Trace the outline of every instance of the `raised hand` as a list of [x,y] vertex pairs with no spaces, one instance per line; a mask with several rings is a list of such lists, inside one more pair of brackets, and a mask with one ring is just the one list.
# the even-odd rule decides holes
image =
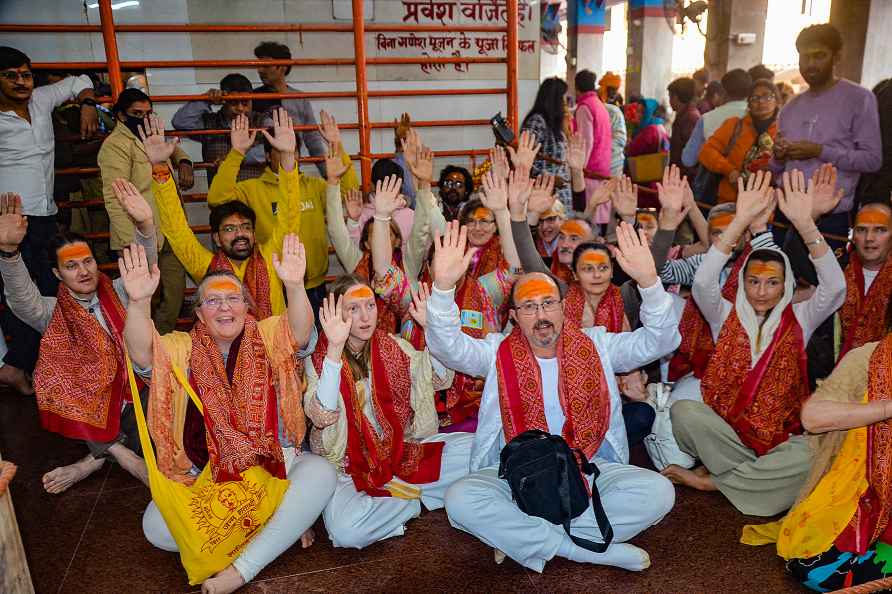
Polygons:
[[407,133],[404,143],[404,154],[407,165],[419,184],[429,184],[433,176],[433,153],[428,147],[423,145],[417,133],[414,129],[410,129]]
[[233,149],[244,155],[251,149],[255,142],[257,131],[251,131],[248,118],[245,114],[241,114],[233,118],[230,125],[231,129],[230,136],[231,145]]
[[401,141],[401,142],[405,139],[408,132],[411,128],[411,119],[409,114],[404,112],[401,116],[398,122],[394,119],[395,127],[395,137]]
[[[529,203],[534,181],[522,172],[514,170],[509,173],[507,189],[508,197],[508,202]],[[507,204],[500,210],[504,210],[508,208]],[[497,211],[491,208],[495,213]]]
[[481,197],[481,201],[485,207],[490,209],[494,213],[508,209],[508,185],[505,179],[495,175],[491,169],[483,175],[481,179],[483,191]]
[[273,129],[274,134],[270,135],[267,131],[262,129],[261,131],[273,148],[274,148],[284,155],[289,154],[293,155],[296,149],[296,136],[293,127],[293,121],[285,108],[277,108],[272,111]]
[[336,143],[328,142],[325,160],[326,173],[328,182],[332,185],[339,183],[340,179],[348,170],[350,165],[344,162],[342,158],[342,147],[340,143]]
[[685,205],[685,193],[686,179],[682,178],[679,168],[674,164],[664,170],[662,183],[657,183],[658,197],[661,206],[660,219],[661,227],[668,229],[676,229],[685,218],[690,207]]
[[568,147],[567,158],[568,166],[572,169],[584,171],[586,161],[585,140],[580,132],[578,132],[568,137]]
[[611,196],[615,193],[619,183],[619,180],[612,178],[611,179],[603,181],[591,194],[587,210],[592,210],[597,206],[603,203],[609,202],[611,200]]
[[837,181],[838,175],[837,168],[829,163],[825,163],[812,174],[811,182],[814,188],[812,193],[813,199],[811,216],[815,220],[835,209],[844,195],[845,192],[843,188],[837,188]]
[[144,229],[153,225],[153,213],[150,206],[143,196],[131,182],[122,178],[118,178],[111,184],[116,198],[129,217],[136,227],[140,229],[140,232],[144,232]]
[[410,289],[412,301],[409,307],[409,314],[422,329],[426,328],[427,317],[426,316],[426,304],[430,296],[430,286],[424,283],[419,283],[418,290]]
[[406,206],[405,199],[400,196],[400,192],[402,185],[401,179],[395,175],[391,175],[377,182],[374,199],[375,218],[380,217],[386,219],[390,218],[395,211]]
[[539,215],[549,210],[553,205],[556,198],[554,194],[555,176],[547,174],[542,174],[536,178],[531,188],[529,195],[529,200],[527,206],[528,210]]
[[323,301],[319,314],[320,324],[328,341],[330,355],[332,347],[337,349],[337,357],[327,357],[336,361],[340,361],[340,354],[349,336],[352,325],[352,317],[343,315],[343,296],[337,297],[333,294],[329,294]]
[[618,181],[617,185],[612,197],[614,210],[624,219],[633,219],[637,213],[638,195],[638,186],[632,183],[631,179],[626,176],[622,176]]
[[466,251],[467,241],[467,228],[459,225],[458,221],[449,221],[443,235],[437,234],[434,240],[435,251],[432,263],[433,284],[438,290],[447,291],[453,289],[465,273],[477,248],[472,247]]
[[164,135],[164,122],[154,114],[150,114],[145,117],[143,124],[138,129],[140,138],[143,144],[150,161],[154,165],[167,164],[176,147],[179,142],[179,138],[175,137],[171,142],[167,142]]
[[283,238],[281,258],[277,253],[272,253],[272,264],[279,278],[286,287],[293,288],[302,287],[306,270],[306,258],[305,249],[303,245],[295,234],[288,234]]
[[339,129],[336,121],[334,117],[324,110],[320,111],[320,117],[321,123],[318,127],[318,129],[323,138],[330,144],[338,144],[341,140]]
[[134,302],[149,301],[160,283],[160,271],[156,263],[149,267],[144,247],[135,243],[123,249],[118,260],[119,271],[126,292],[130,301]]
[[15,252],[23,240],[27,232],[28,225],[27,218],[21,214],[21,199],[19,195],[15,193],[2,193],[0,196],[0,250],[8,252]]
[[489,150],[489,157],[491,164],[490,170],[495,177],[503,180],[507,179],[510,169],[506,152],[503,147],[497,145]]
[[798,229],[801,225],[813,222],[811,215],[813,208],[814,181],[810,180],[806,183],[804,173],[795,169],[789,172],[784,172],[782,177],[783,191],[777,191],[778,206],[783,213],[793,224]]
[[506,148],[509,154],[515,170],[520,170],[528,175],[530,171],[541,146],[536,140],[535,136],[525,129],[521,132],[518,143],[518,147],[516,150],[510,145]]
[[634,227],[623,220],[616,230],[618,246],[612,253],[622,269],[643,288],[653,286],[658,280],[655,264],[645,233],[640,228],[636,234]]
[[771,204],[772,194],[770,185],[771,179],[771,172],[759,171],[749,177],[745,185],[742,178],[738,180],[738,194],[735,217],[740,219],[750,225]]
[[350,220],[357,221],[360,219],[363,206],[363,198],[362,191],[358,189],[354,189],[349,191],[348,191],[344,199],[346,215]]

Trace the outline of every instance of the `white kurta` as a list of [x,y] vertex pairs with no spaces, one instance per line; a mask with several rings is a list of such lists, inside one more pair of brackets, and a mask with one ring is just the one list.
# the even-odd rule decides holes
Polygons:
[[[505,444],[499,402],[496,354],[504,335],[491,333],[486,339],[474,339],[461,332],[459,314],[452,291],[445,292],[434,289],[428,302],[426,340],[431,353],[447,366],[457,371],[486,378],[471,460],[471,474],[452,485],[446,493],[446,508],[451,524],[501,551],[522,565],[541,572],[547,562],[565,548],[577,548],[560,526],[522,512],[513,501],[508,483],[497,476],[498,455]],[[597,488],[607,515],[614,529],[614,542],[622,543],[661,520],[674,504],[674,487],[666,478],[654,472],[628,465],[628,449],[620,396],[614,378],[615,374],[631,371],[670,353],[681,342],[678,330],[679,314],[662,285],[658,284],[642,290],[641,320],[644,326],[633,332],[610,334],[602,327],[582,330],[593,340],[601,360],[611,399],[610,425],[604,441],[593,459],[601,473],[597,480]],[[546,365],[542,373],[544,406],[550,432],[559,434],[564,419],[557,393],[557,366]],[[574,534],[591,540],[603,541],[591,508],[573,520],[570,526]],[[613,564],[611,554],[618,547],[611,545],[606,552],[589,558],[591,562]]]

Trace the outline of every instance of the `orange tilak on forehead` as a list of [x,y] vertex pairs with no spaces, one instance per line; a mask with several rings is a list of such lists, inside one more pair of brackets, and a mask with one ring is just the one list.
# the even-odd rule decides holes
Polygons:
[[471,220],[491,220],[493,212],[489,209],[484,207],[477,207],[471,214]]
[[67,244],[57,250],[57,258],[59,263],[63,263],[67,261],[92,257],[92,253],[88,245],[82,242],[75,242],[77,243]]
[[371,289],[367,286],[363,285],[357,285],[348,290],[345,294],[345,298],[356,299],[363,299],[374,298],[374,294]]
[[226,293],[236,293],[241,292],[241,289],[233,280],[224,278],[210,281],[207,286],[207,291],[214,291]]
[[723,213],[709,219],[708,224],[711,229],[723,229],[727,228],[730,224],[734,217],[734,213]]
[[603,251],[597,250],[589,250],[582,254],[579,261],[583,264],[600,265],[609,263],[609,257]]
[[651,213],[638,213],[637,220],[641,223],[649,223],[656,224],[657,220],[656,216]]
[[771,262],[753,261],[748,265],[747,272],[751,275],[763,277],[783,277],[784,269],[778,262]]
[[567,235],[573,235],[581,237],[586,237],[589,233],[589,231],[584,224],[577,220],[571,220],[562,224],[560,228],[560,233]]
[[892,222],[890,219],[890,215],[884,209],[867,207],[857,213],[855,220],[855,226],[872,225],[889,227]]
[[551,296],[558,297],[559,293],[554,284],[549,281],[538,278],[533,278],[519,282],[515,294],[515,301],[519,303],[527,300]]

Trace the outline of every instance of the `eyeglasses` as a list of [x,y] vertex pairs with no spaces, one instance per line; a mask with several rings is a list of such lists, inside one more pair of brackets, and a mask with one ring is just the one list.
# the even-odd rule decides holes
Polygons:
[[443,188],[452,189],[464,188],[465,186],[464,182],[462,181],[445,180],[442,184]]
[[5,71],[0,73],[0,77],[10,82],[15,82],[20,78],[24,81],[33,81],[33,73],[28,71],[24,72],[14,71]]
[[253,224],[249,222],[237,225],[233,224],[224,225],[220,227],[220,230],[225,233],[233,233],[237,231],[249,232],[253,232]]
[[466,224],[466,226],[471,227],[487,227],[495,223],[495,220],[483,219],[470,219]]
[[214,310],[218,309],[225,303],[232,309],[233,309],[245,303],[246,301],[243,295],[230,295],[225,297],[212,297],[204,300],[199,303],[200,306],[205,306],[209,309]]
[[750,103],[766,103],[772,101],[776,101],[776,96],[772,94],[773,95],[754,95],[749,98]]
[[546,300],[541,303],[527,302],[515,308],[518,314],[523,317],[532,317],[536,315],[540,308],[545,313],[555,313],[560,307],[562,301],[550,299],[551,300]]

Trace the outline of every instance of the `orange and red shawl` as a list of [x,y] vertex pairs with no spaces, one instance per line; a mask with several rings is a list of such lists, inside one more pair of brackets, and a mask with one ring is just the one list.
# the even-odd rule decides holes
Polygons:
[[100,272],[97,290],[99,306],[109,330],[105,331],[96,318],[77,302],[64,285],[59,286],[56,307],[40,343],[40,354],[33,377],[41,424],[46,430],[58,433],[68,438],[98,442],[110,442],[118,437],[122,402],[130,400],[122,338],[125,316],[125,311],[109,278]]
[[[272,316],[270,293],[270,281],[266,263],[256,244],[254,250],[248,260],[244,275],[242,280],[254,302],[251,312],[258,321]],[[223,252],[218,250],[215,254],[207,269],[207,273],[221,271],[237,274],[230,260]]]
[[273,382],[273,371],[257,322],[250,317],[246,320],[242,336],[232,345],[229,357],[237,356],[231,382],[227,377],[226,365],[217,345],[201,321],[197,321],[190,333],[192,348],[189,362],[190,380],[203,405],[209,458],[214,482],[241,481],[241,473],[253,466],[261,466],[274,476],[285,479],[284,456],[278,438],[277,398]]
[[[392,337],[377,329],[371,338],[370,351],[371,399],[375,416],[381,429],[377,432],[363,411],[363,403],[357,393],[356,380],[346,359],[342,357],[340,393],[344,403],[348,431],[345,461],[347,473],[352,477],[355,487],[371,496],[386,497],[392,494],[383,488],[394,476],[414,485],[438,481],[444,442],[422,443],[404,440],[404,434],[411,424],[414,413],[411,407],[412,382],[409,358]],[[326,338],[321,336],[312,357],[316,372],[321,375],[328,344]]]
[[[599,302],[594,318],[594,326],[604,326],[608,332],[617,333],[624,331],[625,312],[624,305],[620,289],[615,285],[611,284]],[[564,311],[566,321],[576,328],[581,328],[586,304],[586,300],[584,292],[580,285],[574,282],[570,287],[565,298]]]
[[[558,394],[566,420],[561,434],[572,449],[580,449],[589,460],[601,445],[610,423],[610,394],[598,353],[593,341],[582,330],[564,324],[557,347],[558,373]],[[549,432],[544,410],[543,389],[540,369],[528,341],[516,326],[499,346],[496,360],[500,407],[506,443],[526,430],[535,429]]]
[[[712,337],[710,326],[703,316],[693,297],[688,296],[679,326],[679,330],[682,338],[679,346],[669,363],[668,376],[669,381],[674,382],[692,372],[696,378],[702,379],[715,346]],[[739,281],[739,272],[751,252],[751,248],[748,244],[743,252],[738,257],[731,269],[722,291],[722,297],[729,302],[735,302]]]
[[550,270],[556,277],[569,284],[573,281],[574,277],[572,269],[568,266],[560,263],[558,251],[556,248],[551,261]]
[[[384,300],[379,295],[375,294],[375,299],[377,307],[377,320],[376,327],[383,330],[388,333],[399,333],[399,317],[397,312]],[[370,283],[372,282],[371,261],[371,252],[365,251],[362,257],[354,269],[354,274]],[[395,253],[391,262],[393,266],[397,267],[401,266],[400,260]]]
[[495,234],[486,244],[478,248],[473,257],[467,272],[465,276],[475,279],[491,272],[500,267],[506,269],[509,267],[503,256],[501,248],[499,236]]
[[749,338],[734,308],[723,325],[714,351],[701,382],[703,401],[734,428],[742,442],[760,456],[787,440],[791,434],[801,434],[800,411],[803,402],[809,395],[809,384],[803,332],[793,312],[792,305],[787,305],[772,339],[754,367],[750,368],[752,356]]
[[863,267],[856,251],[852,250],[850,254],[850,260],[845,272],[847,290],[846,299],[840,310],[840,316],[844,339],[839,355],[840,359],[850,350],[881,339],[886,333],[886,311],[892,290],[892,258],[889,258],[872,283],[867,295],[864,294],[864,280]]
[[[885,419],[868,426],[867,462],[867,476],[869,487],[860,499],[856,512],[847,526],[839,535],[834,543],[840,550],[864,554],[871,545],[879,539],[887,543],[892,542],[892,526],[889,521],[892,510],[892,421]],[[868,372],[868,401],[892,400],[892,334],[887,334],[871,355]]]

